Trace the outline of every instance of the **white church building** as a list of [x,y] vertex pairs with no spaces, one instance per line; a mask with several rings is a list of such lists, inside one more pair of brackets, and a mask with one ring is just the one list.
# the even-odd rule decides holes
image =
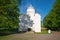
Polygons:
[[28,31],[29,28],[31,31],[37,32],[41,32],[41,15],[39,13],[35,13],[35,10],[31,4],[27,9],[27,13],[25,14],[21,14],[21,16],[19,16],[19,24],[18,31]]

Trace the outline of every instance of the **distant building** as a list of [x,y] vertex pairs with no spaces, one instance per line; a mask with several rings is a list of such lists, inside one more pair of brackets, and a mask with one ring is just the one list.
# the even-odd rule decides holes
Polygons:
[[27,10],[27,13],[26,14],[22,14],[19,18],[19,31],[28,31],[30,29],[32,31],[37,32],[41,32],[41,15],[37,13],[35,13],[35,10],[32,5],[30,5]]

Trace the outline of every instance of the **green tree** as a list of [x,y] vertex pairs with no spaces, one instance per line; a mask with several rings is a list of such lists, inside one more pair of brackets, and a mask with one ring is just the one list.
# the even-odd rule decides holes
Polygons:
[[0,29],[3,28],[17,28],[18,26],[18,22],[19,10],[18,6],[20,5],[21,1],[22,0],[0,0]]
[[43,25],[49,29],[54,30],[60,30],[60,0],[56,0],[55,4],[54,4],[52,9],[48,15],[44,18]]

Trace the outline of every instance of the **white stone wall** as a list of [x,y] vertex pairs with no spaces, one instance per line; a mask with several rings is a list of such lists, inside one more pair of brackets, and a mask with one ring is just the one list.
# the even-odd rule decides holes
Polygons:
[[30,17],[30,20],[33,20],[33,26],[30,28],[35,32],[41,32],[41,16],[37,13],[35,13],[35,9],[31,6],[29,7],[28,7],[27,11],[27,15],[31,16]]
[[[21,15],[19,19],[20,19],[19,22],[20,20],[19,25],[19,31],[24,30],[22,31],[27,31],[28,28],[31,28],[33,30],[31,31],[37,32],[41,32],[41,18],[40,14],[36,13],[35,14],[35,10],[31,5],[29,8],[28,6],[27,13],[26,15]],[[22,24],[23,24],[23,25],[22,26]]]
[[35,32],[41,32],[41,18],[39,14],[35,14],[34,24]]

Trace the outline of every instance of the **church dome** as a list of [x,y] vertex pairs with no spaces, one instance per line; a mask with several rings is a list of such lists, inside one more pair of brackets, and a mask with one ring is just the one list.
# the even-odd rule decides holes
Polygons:
[[32,5],[30,5],[27,10],[27,12],[35,12],[35,10]]

